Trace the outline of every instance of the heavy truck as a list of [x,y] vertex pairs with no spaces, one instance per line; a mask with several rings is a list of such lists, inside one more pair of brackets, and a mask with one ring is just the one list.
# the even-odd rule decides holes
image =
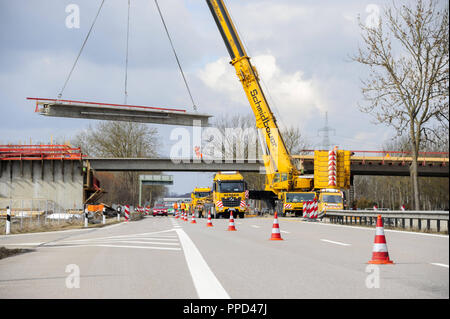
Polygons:
[[213,180],[213,185],[212,189],[215,218],[230,218],[230,211],[233,211],[233,217],[244,218],[248,210],[246,202],[246,197],[247,185],[242,174],[236,171],[220,171],[215,174]]
[[211,188],[207,187],[202,188],[198,187],[197,186],[191,194],[191,200],[192,198],[191,204],[193,209],[198,212],[200,218],[201,217],[206,215],[207,213],[206,211],[209,206],[208,204],[212,203],[212,193]]
[[[264,191],[249,191],[249,199],[263,199],[270,202],[273,208],[284,215],[289,212],[299,215],[303,207],[304,198],[310,198],[314,193],[316,198],[320,198],[325,189],[332,189],[339,190],[349,188],[350,184],[350,152],[342,150],[332,150],[335,154],[333,170],[330,171],[329,151],[314,151],[314,176],[304,176],[298,168],[294,165],[290,154],[280,133],[275,117],[270,108],[264,93],[260,85],[258,72],[251,63],[225,5],[223,0],[206,0],[226,47],[231,59],[230,63],[235,69],[237,77],[241,83],[255,117],[261,145],[263,152],[262,158],[264,163],[266,179]],[[299,202],[293,202],[297,198]]]

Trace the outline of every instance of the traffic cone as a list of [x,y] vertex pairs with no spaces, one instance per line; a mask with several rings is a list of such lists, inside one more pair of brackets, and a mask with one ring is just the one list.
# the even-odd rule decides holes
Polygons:
[[237,229],[235,227],[233,216],[233,211],[230,211],[230,216],[228,229],[226,230],[231,231],[236,231]]
[[178,219],[179,218],[179,214],[178,210],[175,210],[176,214],[175,215],[175,219]]
[[274,215],[274,220],[273,224],[271,237],[270,240],[283,240],[281,237],[278,221],[277,214],[277,212],[275,212]]
[[192,224],[196,224],[195,216],[195,212],[193,210],[192,215],[191,225]]
[[208,221],[206,225],[208,227],[213,227],[213,225],[211,221],[211,214],[209,209],[208,214]]
[[380,214],[377,218],[376,232],[373,249],[372,259],[367,263],[374,264],[393,264],[393,261],[390,261],[384,233],[383,222]]

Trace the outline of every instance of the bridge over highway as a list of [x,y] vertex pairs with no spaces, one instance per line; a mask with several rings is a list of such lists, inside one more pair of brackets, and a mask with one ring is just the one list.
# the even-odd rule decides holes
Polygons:
[[[196,159],[145,158],[104,158],[86,157],[85,160],[91,168],[97,171],[174,171],[197,172],[211,172],[231,170],[237,170],[243,172],[259,172],[263,170],[264,166],[262,160],[256,159],[237,159],[233,160],[215,159],[204,160]],[[381,157],[351,156],[351,172],[352,176],[359,175],[402,176],[409,176],[409,167],[412,159],[408,157]],[[418,170],[419,176],[430,177],[449,177],[448,158],[419,158],[419,165]],[[305,174],[314,174],[314,155],[293,155],[294,159],[302,160]]]

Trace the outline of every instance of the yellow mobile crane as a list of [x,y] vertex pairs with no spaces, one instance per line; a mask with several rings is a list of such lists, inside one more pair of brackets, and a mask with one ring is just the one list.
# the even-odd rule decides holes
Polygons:
[[[263,155],[263,159],[266,170],[266,176],[265,191],[271,191],[276,197],[275,201],[277,211],[285,213],[286,202],[287,198],[294,198],[293,193],[304,193],[319,189],[318,187],[325,188],[323,183],[314,185],[314,178],[301,175],[291,160],[291,157],[280,134],[275,118],[269,106],[259,82],[258,72],[251,63],[250,59],[247,55],[233,23],[224,3],[223,0],[206,0],[229,54],[231,58],[231,62],[242,85],[256,119],[256,126],[260,134],[259,136],[262,143]],[[302,205],[298,205],[296,209],[302,209]],[[335,187],[343,186],[342,182],[340,185]]]

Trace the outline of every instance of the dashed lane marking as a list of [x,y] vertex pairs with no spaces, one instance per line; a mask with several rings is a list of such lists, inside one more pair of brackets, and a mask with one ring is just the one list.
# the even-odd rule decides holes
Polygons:
[[[147,249],[170,250],[181,250],[179,240],[177,235],[174,231],[174,228],[169,230],[156,232],[126,235],[102,237],[76,240],[65,240],[42,245],[41,248],[57,248],[80,247],[103,247],[120,248]],[[174,235],[170,234],[171,231]]]
[[325,239],[319,239],[322,241],[334,244],[345,246],[350,246],[351,244],[344,243],[335,241],[333,241]]
[[430,263],[433,265],[442,267],[449,268],[449,265],[444,264],[440,263]]

